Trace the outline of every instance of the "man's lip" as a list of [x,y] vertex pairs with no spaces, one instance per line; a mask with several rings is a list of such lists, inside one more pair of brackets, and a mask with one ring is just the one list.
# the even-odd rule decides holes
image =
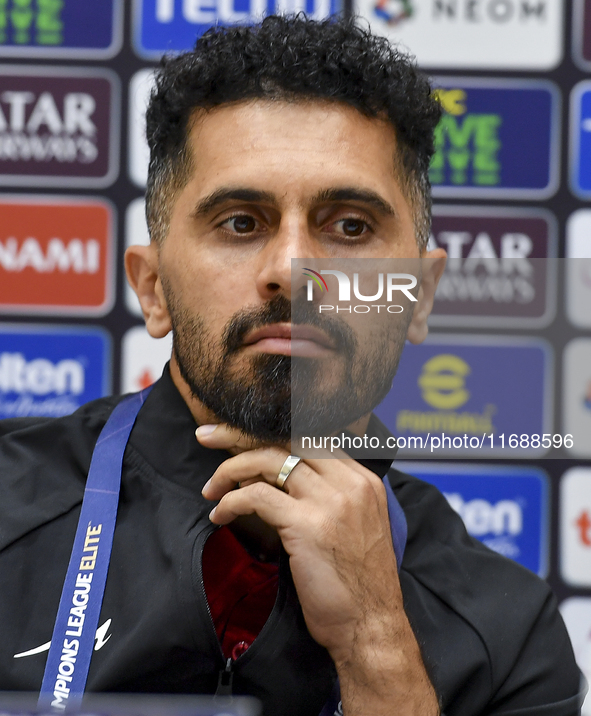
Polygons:
[[244,345],[251,345],[261,340],[269,338],[276,338],[293,340],[310,341],[314,342],[324,347],[331,349],[335,347],[333,342],[325,332],[314,326],[307,324],[278,323],[276,324],[268,325],[248,333],[244,341]]

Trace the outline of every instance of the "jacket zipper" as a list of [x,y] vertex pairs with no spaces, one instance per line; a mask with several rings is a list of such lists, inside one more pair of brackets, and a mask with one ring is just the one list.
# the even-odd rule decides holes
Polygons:
[[[242,653],[236,660],[231,657],[226,659],[223,652],[222,646],[218,638],[205,589],[203,575],[203,554],[206,542],[210,535],[219,528],[214,527],[207,530],[200,548],[199,562],[200,584],[202,594],[209,617],[212,632],[218,647],[218,651],[224,663],[224,668],[218,671],[218,681],[215,696],[232,696],[233,666],[246,652]],[[258,635],[249,648],[250,650],[258,638]]]
[[233,661],[231,657],[226,660],[225,668],[219,671],[218,676],[218,682],[215,694],[215,696],[232,696],[232,689],[233,673],[232,671]]

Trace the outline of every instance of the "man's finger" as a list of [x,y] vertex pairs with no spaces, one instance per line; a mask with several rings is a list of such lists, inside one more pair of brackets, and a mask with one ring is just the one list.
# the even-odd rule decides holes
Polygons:
[[210,519],[214,524],[223,525],[231,522],[240,515],[257,514],[263,521],[279,530],[293,523],[293,511],[298,509],[298,502],[284,492],[274,488],[266,482],[257,482],[241,489],[226,494],[210,514]]
[[206,447],[213,449],[220,449],[229,450],[234,448],[240,451],[245,450],[250,450],[258,446],[253,439],[247,436],[239,430],[228,426],[227,424],[222,423],[215,425],[203,425],[198,427],[195,432],[196,437],[199,442]]
[[[219,499],[234,488],[239,483],[260,479],[275,487],[279,473],[289,455],[286,451],[280,448],[265,448],[244,452],[227,460],[219,466],[210,480],[203,489],[203,495],[208,499],[214,500]],[[302,461],[293,468],[284,484],[283,490],[296,497],[304,494],[308,495],[322,483],[322,478],[304,462]]]

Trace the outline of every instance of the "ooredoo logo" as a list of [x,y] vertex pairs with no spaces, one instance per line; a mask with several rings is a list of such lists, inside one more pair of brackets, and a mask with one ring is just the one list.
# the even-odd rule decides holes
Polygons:
[[80,201],[50,197],[25,198],[13,197],[0,199],[0,306],[4,312],[46,313],[72,315],[103,315],[110,310],[113,299],[112,283],[113,211],[108,203],[96,200]]
[[14,185],[105,187],[115,180],[118,169],[117,125],[115,115],[118,110],[118,81],[114,73],[101,69],[45,68],[33,67],[3,66],[0,70],[0,183]]

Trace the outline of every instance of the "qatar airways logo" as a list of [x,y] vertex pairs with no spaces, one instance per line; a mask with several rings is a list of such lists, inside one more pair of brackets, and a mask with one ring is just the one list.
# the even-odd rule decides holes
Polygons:
[[[375,293],[368,295],[361,292],[360,283],[360,276],[358,272],[353,273],[353,282],[344,271],[324,269],[319,271],[303,267],[303,275],[308,276],[307,287],[307,301],[314,301],[314,285],[318,287],[322,294],[330,290],[327,281],[322,277],[331,275],[337,279],[338,290],[335,300],[339,304],[319,304],[319,313],[335,312],[354,313],[362,314],[373,312],[403,313],[405,307],[393,303],[395,297],[402,293],[410,302],[416,302],[417,298],[410,291],[417,286],[417,277],[408,273],[378,273],[376,278]],[[360,303],[353,305],[351,295],[351,287],[354,296]],[[364,283],[367,289],[368,282],[364,276]],[[385,303],[376,303],[380,301],[385,301]]]

